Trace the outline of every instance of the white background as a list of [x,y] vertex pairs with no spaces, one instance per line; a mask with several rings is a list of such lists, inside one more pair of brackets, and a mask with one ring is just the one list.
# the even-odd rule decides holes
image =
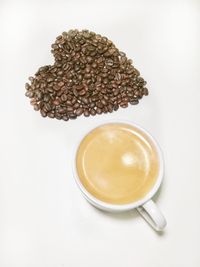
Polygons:
[[[199,49],[200,45],[199,32],[200,1],[142,1],[79,1],[75,0],[57,1],[12,1],[0,0],[0,7],[0,267],[9,266],[17,266],[118,267],[172,267],[183,266],[200,267],[200,207],[200,164],[199,155],[200,143],[199,139],[200,131],[200,91],[199,84],[200,56]],[[68,122],[45,119],[33,110],[24,94],[24,85],[30,75],[34,74],[41,65],[50,64],[54,61],[50,51],[50,45],[61,32],[72,28],[89,29],[108,37],[133,60],[134,64],[148,83],[150,95],[142,100],[139,105],[107,115],[94,117],[86,119],[82,117],[77,120]],[[71,162],[73,145],[87,129],[105,118],[120,118],[136,122],[151,132],[159,141],[164,153],[166,165],[165,179],[162,188],[155,198],[167,219],[168,225],[164,234],[156,234],[135,211],[117,215],[112,215],[101,212],[90,206],[82,197],[72,177]]]

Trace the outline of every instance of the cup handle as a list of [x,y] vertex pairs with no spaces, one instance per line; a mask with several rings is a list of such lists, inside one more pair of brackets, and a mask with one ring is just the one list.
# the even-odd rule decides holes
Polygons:
[[165,218],[155,203],[151,200],[149,200],[141,206],[140,205],[137,209],[138,211],[142,216],[150,225],[154,230],[158,231],[162,231],[165,227],[167,223]]

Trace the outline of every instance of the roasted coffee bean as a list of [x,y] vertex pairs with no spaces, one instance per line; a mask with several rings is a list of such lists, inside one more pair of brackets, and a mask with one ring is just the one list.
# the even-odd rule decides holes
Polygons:
[[74,105],[77,101],[78,100],[74,97],[71,101],[72,105]]
[[48,103],[50,99],[50,95],[48,94],[44,94],[43,99],[43,101]]
[[54,79],[52,77],[48,77],[50,78],[47,78],[47,81],[48,83],[53,81]]
[[95,102],[91,102],[89,106],[91,107],[89,108],[94,108],[96,106]]
[[[72,104],[71,100],[68,100],[67,99],[66,104],[67,106],[71,106]],[[69,99],[69,95],[68,98]]]
[[86,94],[86,92],[83,88],[83,90],[79,91],[79,95],[82,96]]
[[97,114],[102,114],[102,109],[101,108],[97,108],[96,110]]
[[89,103],[89,99],[85,97],[80,100],[85,104],[88,104]]
[[61,114],[66,114],[67,110],[67,108],[65,107],[59,107],[61,108],[57,109],[57,113],[58,112]]
[[87,56],[86,59],[88,63],[90,63],[94,60],[93,59],[91,56]]
[[91,115],[94,116],[96,115],[96,110],[95,109],[91,109],[90,112]]
[[77,115],[73,113],[70,113],[69,116],[70,119],[76,119],[77,117]]
[[83,78],[82,75],[79,74],[77,78],[78,78],[79,81],[82,81]]
[[55,99],[53,102],[54,105],[57,106],[61,103],[60,102],[58,99]]
[[79,95],[77,90],[74,88],[73,89],[73,94],[77,97]]
[[62,119],[62,115],[58,113],[56,113],[55,116],[56,119],[61,120]]
[[61,99],[63,102],[67,101],[67,95],[66,94],[62,94]]
[[39,106],[40,105],[36,104],[33,106],[35,111],[38,111],[39,110]]
[[108,110],[110,113],[113,112],[113,107],[110,103],[108,106]]
[[55,116],[55,114],[51,112],[48,112],[47,115],[49,118],[54,118]]
[[59,91],[60,90],[60,86],[57,84],[56,83],[53,87],[53,88],[55,91]]
[[47,102],[44,106],[44,107],[47,111],[51,111],[52,110],[52,106],[48,103]]
[[106,95],[104,95],[103,97],[107,102],[109,99],[110,98]]
[[42,116],[42,117],[46,117],[47,115],[47,114],[44,110],[40,110],[40,112]]
[[83,113],[83,109],[82,108],[78,108],[75,112],[77,116],[79,116]]
[[73,105],[73,106],[75,109],[79,108],[80,104],[78,102]]
[[119,107],[116,103],[113,107],[114,111],[116,111],[120,108]]
[[71,106],[69,106],[65,109],[67,109],[67,112],[71,112],[75,109]]
[[90,116],[90,114],[89,110],[85,110],[84,113],[85,118],[86,117]]
[[101,101],[98,101],[96,104],[97,107],[102,108],[103,108],[104,105],[103,105]]
[[114,96],[117,96],[119,94],[120,90],[121,89],[116,88],[113,93]]
[[148,89],[147,88],[143,88],[143,93],[146,97],[148,94]]
[[84,76],[85,79],[90,79],[91,78],[91,74],[90,73],[86,73]]
[[107,105],[107,102],[103,99],[102,98],[101,102],[104,106]]
[[94,62],[92,65],[93,68],[97,68],[98,64],[97,66],[97,63]]
[[25,95],[30,98],[32,98],[34,96],[34,92],[32,91],[27,91]]
[[36,92],[35,90],[35,94],[36,100],[41,100],[43,96],[42,91],[41,93],[38,89]]
[[40,110],[41,115],[44,117],[56,118],[65,120],[74,119],[81,115],[87,116],[116,111],[119,107],[126,108],[130,102],[131,105],[138,104],[140,99],[149,93],[146,87],[146,83],[140,75],[139,71],[132,66],[132,60],[128,59],[125,53],[119,51],[112,42],[105,37],[86,30],[81,31],[75,30],[70,30],[57,37],[55,43],[51,45],[55,61],[52,66],[49,65],[39,68],[34,77],[29,77],[30,82],[25,84],[26,91],[25,95],[31,99],[31,104],[35,110]]
[[68,121],[69,119],[70,118],[66,115],[64,115],[62,119],[65,121]]
[[128,103],[124,101],[125,102],[121,102],[120,105],[120,107],[124,108],[128,107]]
[[131,105],[135,105],[139,103],[139,101],[138,100],[134,100],[129,102]]
[[25,89],[28,90],[31,86],[27,83],[25,85]]

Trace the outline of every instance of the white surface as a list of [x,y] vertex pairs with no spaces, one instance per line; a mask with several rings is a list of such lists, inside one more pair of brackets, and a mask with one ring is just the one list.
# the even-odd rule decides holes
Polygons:
[[[186,1],[125,1],[71,1],[20,1],[0,0],[0,11],[1,38],[0,45],[0,119],[1,123],[0,142],[0,266],[41,266],[100,267],[121,266],[155,267],[200,266],[199,248],[200,244],[200,208],[200,191],[199,151],[200,147],[199,103],[200,93],[199,84],[200,54],[199,25],[200,5],[199,1],[190,0]],[[27,98],[24,97],[24,84],[29,76],[36,72],[39,66],[51,63],[50,45],[61,32],[71,28],[87,28],[107,36],[116,43],[119,48],[127,53],[148,83],[150,95],[144,98],[139,105],[108,115],[109,118],[122,118],[134,121],[147,129],[158,139],[164,152],[166,165],[166,174],[162,189],[155,199],[166,216],[168,223],[167,229],[163,235],[156,234],[136,212],[129,212],[123,215],[109,215],[95,209],[84,200],[72,178],[71,159],[73,144],[93,121],[101,121],[103,117],[99,116],[67,122],[41,118],[39,114],[33,111]]]

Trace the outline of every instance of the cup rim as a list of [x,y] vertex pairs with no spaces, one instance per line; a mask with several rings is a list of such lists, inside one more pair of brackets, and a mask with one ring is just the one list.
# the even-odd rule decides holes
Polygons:
[[[113,211],[120,212],[130,210],[138,207],[142,205],[153,197],[158,190],[162,182],[164,174],[164,160],[162,151],[159,144],[158,143],[154,136],[151,134],[144,128],[137,124],[137,123],[122,119],[110,119],[108,120],[104,120],[104,122],[98,122],[94,125],[96,126],[91,126],[89,130],[81,136],[79,140],[75,145],[74,147],[72,161],[73,159],[72,166],[73,174],[75,181],[83,195],[91,204],[101,209],[108,211]],[[155,146],[159,161],[159,171],[157,179],[154,185],[150,191],[145,195],[145,197],[137,201],[132,202],[127,204],[113,204],[102,201],[95,197],[89,192],[87,190],[83,185],[81,182],[77,172],[76,163],[76,158],[78,149],[80,144],[85,136],[89,134],[90,132],[99,127],[107,124],[111,124],[112,123],[123,123],[128,124],[132,126],[145,133]]]

